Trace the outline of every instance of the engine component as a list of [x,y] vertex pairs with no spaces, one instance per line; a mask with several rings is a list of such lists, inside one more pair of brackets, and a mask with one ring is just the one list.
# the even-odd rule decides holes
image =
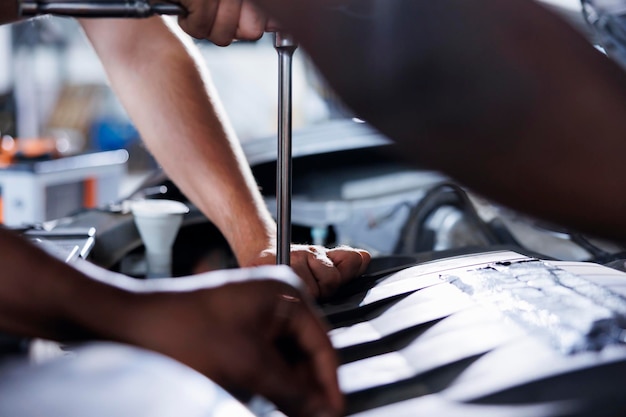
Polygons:
[[509,251],[496,251],[449,258],[421,264],[395,272],[365,276],[361,288],[353,285],[352,292],[323,305],[323,309],[332,325],[331,340],[339,352],[342,364],[339,370],[340,385],[347,396],[348,415],[363,417],[440,415],[445,416],[598,416],[623,415],[626,409],[621,383],[626,366],[625,326],[626,320],[626,274],[595,264],[580,262],[545,261]]

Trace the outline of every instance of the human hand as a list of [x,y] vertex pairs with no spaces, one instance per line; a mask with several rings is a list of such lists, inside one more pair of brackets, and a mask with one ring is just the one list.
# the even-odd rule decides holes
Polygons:
[[266,30],[271,31],[273,23],[249,0],[180,0],[180,2],[188,11],[187,15],[179,18],[179,23],[182,29],[190,35],[199,39],[206,39],[220,46],[227,46],[234,40],[258,40]]
[[[344,246],[331,249],[316,245],[301,245],[291,244],[290,266],[304,282],[311,295],[316,298],[325,298],[330,296],[343,284],[364,273],[371,259],[371,255],[367,251]],[[276,260],[276,250],[268,249],[262,252],[257,259],[252,262],[250,266],[266,265],[275,264]]]
[[293,287],[277,281],[263,280],[224,285],[218,288],[179,292],[145,294],[136,313],[130,319],[135,330],[133,343],[168,355],[204,374],[226,389],[239,394],[258,393],[274,403],[280,410],[292,417],[319,416],[341,416],[343,401],[336,378],[337,360],[324,328],[308,304]]

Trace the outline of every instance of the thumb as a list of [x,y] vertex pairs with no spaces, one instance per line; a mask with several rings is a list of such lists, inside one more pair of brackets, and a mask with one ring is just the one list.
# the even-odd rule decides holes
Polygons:
[[263,364],[259,367],[258,372],[261,376],[258,381],[258,386],[252,388],[277,406],[282,412],[291,417],[340,417],[341,409],[334,405],[328,400],[324,389],[310,373],[310,369],[302,364],[289,364],[281,354],[280,350],[271,348],[262,356]]

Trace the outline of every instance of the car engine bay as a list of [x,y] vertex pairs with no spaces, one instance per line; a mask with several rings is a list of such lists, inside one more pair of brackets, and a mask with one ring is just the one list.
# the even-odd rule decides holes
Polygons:
[[[338,120],[294,132],[293,242],[333,246],[345,244],[370,250],[374,257],[367,272],[318,305],[330,326],[329,337],[340,355],[339,381],[347,400],[347,414],[358,416],[389,415],[597,416],[622,414],[626,408],[620,384],[626,363],[626,277],[624,264],[626,255],[622,246],[541,223],[487,201],[438,173],[397,164],[389,153],[390,141],[359,120]],[[190,203],[164,174],[158,172],[128,197],[101,209],[93,209],[22,230],[23,234],[69,261],[80,257],[111,270],[142,279],[146,276],[145,250],[127,204],[136,199],[167,199]],[[191,204],[173,248],[173,276],[184,276],[206,271],[237,267],[233,256],[221,233]],[[275,154],[267,151],[275,138],[264,138],[243,145],[245,152],[270,210],[275,211]],[[252,410],[258,415],[271,415],[267,410]]]

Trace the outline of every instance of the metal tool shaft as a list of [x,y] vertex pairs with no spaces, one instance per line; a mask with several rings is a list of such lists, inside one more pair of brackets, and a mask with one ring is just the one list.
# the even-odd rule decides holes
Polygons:
[[157,14],[164,15],[185,15],[187,12],[183,7],[177,4],[169,3],[161,3],[151,4],[147,1],[137,0],[133,1],[129,0],[109,1],[41,1],[23,0],[19,2],[20,11],[20,15],[24,17],[29,17],[48,14],[63,16],[90,18],[146,18]]
[[277,178],[277,264],[290,265],[291,226],[292,162],[292,58],[297,46],[291,37],[282,33],[275,33],[275,47],[278,53],[279,63],[278,98],[278,145]]

